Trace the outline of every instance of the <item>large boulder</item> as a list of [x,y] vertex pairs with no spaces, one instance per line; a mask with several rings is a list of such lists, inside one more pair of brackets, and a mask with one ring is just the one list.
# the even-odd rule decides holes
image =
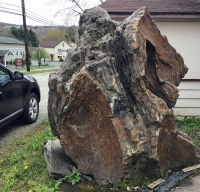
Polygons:
[[162,36],[147,9],[143,6],[120,24],[110,19],[108,13],[99,6],[86,11],[81,15],[79,25],[79,46],[70,50],[66,59],[58,70],[50,74],[49,81],[49,89],[48,112],[52,131],[60,140],[62,146],[66,153],[75,163],[81,173],[93,176],[98,183],[117,183],[124,179],[130,179],[146,177],[161,173],[170,168],[192,165],[199,161],[199,150],[187,136],[175,130],[174,116],[172,108],[175,104],[179,94],[177,87],[187,71],[183,59],[169,43],[166,37]]

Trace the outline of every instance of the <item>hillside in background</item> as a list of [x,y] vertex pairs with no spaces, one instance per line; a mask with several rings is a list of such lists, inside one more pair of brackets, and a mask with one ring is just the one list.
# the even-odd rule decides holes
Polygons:
[[[28,30],[29,29],[32,29],[36,34],[40,42],[44,39],[43,37],[47,35],[50,31],[52,31],[56,29],[63,29],[60,31],[68,33],[70,33],[68,34],[73,33],[73,34],[77,40],[78,36],[78,26],[74,26],[66,27],[63,26],[62,28],[59,26],[37,26],[27,25]],[[6,23],[0,22],[0,36],[9,37],[13,37],[10,31],[10,27],[23,27],[23,25],[19,25]]]

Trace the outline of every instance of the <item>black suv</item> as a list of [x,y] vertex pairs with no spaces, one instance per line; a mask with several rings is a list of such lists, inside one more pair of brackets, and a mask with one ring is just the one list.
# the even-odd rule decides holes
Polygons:
[[32,123],[36,121],[38,117],[39,111],[40,93],[40,89],[38,84],[37,83],[36,79],[35,79],[31,76],[27,76],[22,73],[18,71],[13,72],[1,64],[0,65],[0,128],[17,118],[20,117],[23,122],[28,123]]

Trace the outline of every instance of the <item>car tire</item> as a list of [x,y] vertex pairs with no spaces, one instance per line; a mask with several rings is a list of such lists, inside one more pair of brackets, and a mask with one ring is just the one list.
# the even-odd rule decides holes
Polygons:
[[24,112],[21,118],[22,121],[28,124],[34,123],[37,119],[39,114],[39,105],[38,98],[35,93],[30,93],[26,102],[26,106],[24,108]]

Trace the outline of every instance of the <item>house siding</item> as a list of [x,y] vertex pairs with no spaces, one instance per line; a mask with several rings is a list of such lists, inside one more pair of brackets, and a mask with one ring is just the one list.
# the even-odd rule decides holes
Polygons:
[[184,79],[200,79],[200,61],[199,59],[200,51],[199,47],[200,43],[200,22],[156,22],[156,24],[160,30],[162,35],[165,35],[168,39],[169,43],[176,49],[178,53],[180,53],[183,58],[185,63],[189,69],[187,74],[185,75]]
[[[23,58],[23,54],[21,56],[20,54],[20,50],[21,48],[22,52],[24,52],[24,58],[25,56],[25,45],[17,44],[0,44],[0,50],[7,50],[9,48],[11,52],[13,48],[14,49],[14,53],[13,54],[15,55],[10,55],[6,57],[6,61],[10,61],[15,59],[18,58]],[[16,49],[18,49],[18,55],[16,55]]]
[[[199,56],[200,54],[199,43],[200,45],[200,22],[179,22],[155,22],[160,30],[162,35],[165,35],[168,39],[169,43],[181,54],[183,58],[185,63],[189,69],[187,74],[185,76],[179,87],[179,97],[175,106],[174,111],[175,115],[180,117],[189,116],[200,116],[200,81],[198,81],[200,78]],[[188,79],[193,79],[192,81]]]
[[174,109],[173,109],[176,116],[184,117],[185,116],[196,116],[200,117],[200,81],[194,81],[196,80],[191,81],[187,80],[189,81],[182,81],[179,87],[179,97],[175,106]]
[[49,60],[51,61],[55,61],[53,56],[53,60],[51,60],[51,54],[55,55],[54,54],[54,48],[44,48],[44,50],[46,50],[49,54],[50,55]]
[[[53,48],[44,48],[49,54],[53,54],[54,55],[53,60],[54,61],[59,61],[59,58],[57,57],[62,57],[60,58],[65,59],[67,55],[67,50],[71,48],[65,41],[63,41],[61,42]],[[58,49],[62,50],[61,51],[60,54],[58,54]],[[63,45],[64,43],[64,47]]]
[[[59,60],[58,56],[59,57],[62,57],[62,59],[65,59],[67,55],[67,50],[71,48],[66,42],[63,41],[61,42],[56,46],[54,47],[55,59]],[[62,50],[61,51],[61,54],[58,54],[58,49]],[[64,47],[63,45],[64,43]]]

